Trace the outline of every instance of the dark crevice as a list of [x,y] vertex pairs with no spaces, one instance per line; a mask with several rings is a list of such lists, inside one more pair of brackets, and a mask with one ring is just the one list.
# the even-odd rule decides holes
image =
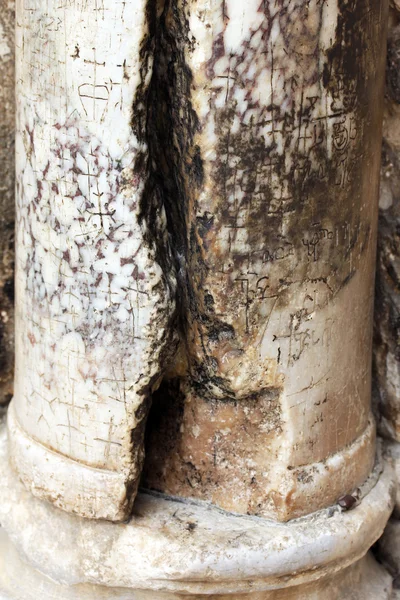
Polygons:
[[[139,205],[139,222],[143,224],[147,243],[156,250],[156,260],[163,270],[166,282],[175,297],[176,307],[170,327],[172,334],[186,349],[184,353],[188,354],[187,343],[188,322],[190,311],[195,312],[196,299],[189,273],[190,249],[193,244],[193,235],[189,222],[193,207],[195,189],[202,184],[203,172],[199,149],[194,146],[194,137],[198,128],[198,120],[190,101],[191,95],[192,75],[185,61],[184,53],[189,44],[189,28],[184,12],[179,9],[177,0],[149,0],[147,6],[148,35],[143,41],[140,58],[141,66],[141,82],[135,100],[133,110],[132,127],[140,143],[148,148],[138,156],[135,167],[136,172],[146,183]],[[147,390],[146,414],[143,418],[137,432],[132,432],[132,452],[137,454],[140,441],[161,412],[165,413],[165,403],[175,410],[175,399],[180,397],[180,380],[163,381],[157,391]],[[178,344],[167,344],[160,365],[161,371],[174,361]],[[167,234],[162,218],[165,214]],[[148,84],[148,75],[151,69],[151,78]],[[150,399],[154,405],[150,410]],[[151,422],[146,429],[147,420]]]
[[[191,72],[185,62],[184,49],[189,43],[189,29],[185,16],[178,8],[176,0],[149,0],[147,10],[149,34],[142,47],[142,85],[135,100],[133,127],[140,141],[146,143],[148,148],[148,160],[138,160],[137,169],[147,169],[147,186],[141,202],[139,219],[145,222],[149,237],[157,246],[157,260],[166,274],[173,269],[177,278],[176,305],[176,328],[182,340],[186,338],[188,308],[193,297],[188,267],[190,238],[189,229],[190,196],[188,182],[200,185],[203,177],[202,166],[199,149],[194,147],[193,140],[198,127],[198,120],[190,102],[192,78]],[[164,240],[160,239],[158,222],[161,210],[165,211],[170,252],[166,252]],[[147,89],[144,82],[153,56],[153,62],[151,82]]]

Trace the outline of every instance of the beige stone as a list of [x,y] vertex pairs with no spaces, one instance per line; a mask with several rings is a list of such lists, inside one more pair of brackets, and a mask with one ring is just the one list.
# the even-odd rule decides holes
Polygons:
[[[136,501],[133,515],[128,523],[118,524],[102,520],[87,520],[58,509],[47,502],[34,497],[22,484],[10,465],[6,429],[0,431],[0,522],[21,554],[33,567],[60,584],[71,586],[91,584],[112,588],[121,586],[133,591],[138,590],[195,596],[216,596],[226,594],[262,593],[268,598],[267,592],[305,585],[311,590],[319,590],[317,581],[337,574],[337,582],[342,579],[342,571],[362,558],[368,549],[380,536],[393,507],[395,488],[391,462],[378,463],[372,475],[360,491],[360,498],[355,508],[346,512],[335,506],[285,524],[258,518],[230,514],[204,503],[185,502],[158,495],[140,494]],[[4,573],[3,588],[8,583]],[[383,577],[384,584],[388,590],[387,578]]]
[[159,41],[176,78],[161,82],[191,94],[175,106],[159,105],[169,113],[176,141],[182,151],[173,155],[187,162],[174,165],[180,179],[179,193],[184,196],[188,230],[187,319],[181,353],[155,398],[148,443],[144,485],[170,494],[206,500],[226,509],[285,521],[331,504],[363,482],[373,466],[374,436],[370,405],[371,372],[370,368],[371,334],[386,18],[386,4],[373,1],[356,3],[351,11],[342,0],[284,2],[285,10],[277,3],[195,0],[173,2],[165,13],[165,29],[176,42],[169,48],[167,35]]
[[140,591],[131,591],[118,588],[111,590],[100,586],[88,585],[64,586],[47,578],[22,561],[15,549],[0,529],[0,600],[37,600],[38,589],[43,600],[322,600],[396,600],[396,596],[391,596],[391,577],[369,556],[341,572],[339,576],[331,576],[303,586],[274,591],[245,594],[213,595],[187,595]]

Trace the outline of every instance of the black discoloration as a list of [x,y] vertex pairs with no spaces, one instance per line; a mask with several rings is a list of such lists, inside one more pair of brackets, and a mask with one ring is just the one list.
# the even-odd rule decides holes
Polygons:
[[[161,386],[153,395],[151,408],[148,422],[150,426],[146,429],[145,438],[145,446],[151,457],[151,464],[145,463],[142,480],[145,487],[150,480],[150,487],[158,491],[163,491],[163,472],[166,461],[177,452],[181,435],[181,428],[184,415],[185,395],[182,390],[182,381],[178,378],[162,382]],[[157,441],[162,439],[162,445]]]
[[386,77],[387,85],[387,93],[391,99],[397,104],[400,104],[400,26],[393,29],[388,40],[387,63]]
[[[322,26],[323,2],[319,9],[319,27],[311,25],[307,6],[282,4],[282,9],[273,15],[268,12],[260,28],[251,32],[240,52],[229,54],[229,67],[226,78],[216,78],[215,66],[221,57],[227,55],[222,34],[215,39],[212,57],[206,66],[209,79],[222,82],[212,87],[210,95],[210,114],[214,115],[218,143],[210,183],[215,200],[215,213],[197,214],[190,236],[190,259],[194,274],[192,288],[199,298],[190,304],[191,326],[197,348],[191,358],[193,384],[199,392],[203,381],[209,379],[224,398],[231,382],[218,372],[218,340],[217,332],[229,322],[232,327],[232,350],[241,353],[254,337],[266,318],[260,315],[265,299],[277,297],[277,309],[290,302],[291,286],[313,281],[326,281],[326,303],[351,281],[371,241],[371,211],[361,210],[365,194],[363,173],[371,168],[373,142],[378,134],[380,116],[374,105],[376,80],[373,67],[375,45],[374,20],[368,13],[378,10],[370,2],[350,4],[344,1],[340,3],[335,42],[323,58],[323,74],[316,56],[321,52],[319,38]],[[271,28],[277,21],[286,43],[289,62],[296,54],[299,67],[295,80],[290,73],[283,84],[285,100],[264,105],[251,94],[257,83],[257,64],[274,71],[274,57],[270,42]],[[236,101],[236,92],[246,90],[247,109],[243,110]],[[325,89],[315,98],[309,91],[322,78]],[[218,251],[219,239],[229,237],[229,250]],[[215,299],[211,306],[197,292],[204,289]],[[225,105],[217,109],[214,99],[224,91]],[[240,235],[244,230],[250,252],[243,252]],[[232,314],[241,319],[244,313],[245,325],[232,322]],[[303,23],[301,31],[292,32],[293,22]],[[265,135],[265,124],[273,122],[273,132]],[[252,45],[252,38],[261,34],[262,43]],[[235,335],[237,329],[245,329],[245,334]]]
[[[188,182],[197,189],[203,181],[202,162],[199,149],[192,143],[198,127],[198,121],[190,102],[192,76],[185,62],[184,47],[190,43],[186,18],[178,9],[177,0],[151,0],[148,5],[148,17],[151,25],[149,39],[142,49],[144,54],[150,51],[154,55],[153,74],[150,86],[144,97],[140,90],[135,103],[133,124],[140,139],[145,139],[149,148],[149,188],[141,204],[141,215],[146,221],[154,241],[159,244],[158,259],[161,265],[165,260],[166,248],[158,240],[156,223],[162,205],[166,215],[170,250],[178,283],[176,318],[181,335],[185,337],[187,314],[192,294],[188,266],[189,242],[189,217],[191,198]],[[164,267],[171,269],[171,262]]]
[[[338,352],[329,322],[323,315],[332,300],[336,304],[372,255],[376,207],[372,204],[377,172],[375,145],[380,130],[380,88],[376,73],[381,65],[379,28],[380,8],[373,0],[340,0],[336,30],[328,40],[331,15],[326,16],[326,3],[282,0],[259,6],[264,19],[254,19],[254,29],[248,31],[239,48],[226,48],[223,29],[229,22],[229,4],[225,5],[224,19],[205,9],[204,22],[215,20],[219,32],[214,39],[210,59],[201,65],[201,77],[193,73],[193,86],[198,85],[196,103],[208,102],[209,111],[199,109],[198,137],[207,149],[204,155],[204,181],[182,168],[188,218],[185,266],[191,274],[186,288],[185,354],[189,364],[173,373],[179,383],[179,402],[166,386],[159,406],[169,407],[164,420],[159,409],[149,440],[151,456],[147,471],[147,483],[160,489],[229,504],[221,495],[235,482],[240,509],[256,515],[281,510],[286,515],[308,510],[296,494],[267,493],[261,482],[267,482],[266,435],[270,435],[272,448],[285,424],[280,403],[285,371],[304,359],[307,349],[320,342],[320,351],[332,357]],[[310,437],[302,436],[293,444],[293,465],[306,464],[311,453],[317,459],[339,449],[343,440],[329,436],[326,442],[319,440],[323,421],[328,422],[335,395],[310,426]],[[360,407],[360,423],[367,410],[362,400],[339,416],[349,422]],[[312,484],[310,472],[304,469],[292,473],[297,490],[299,482]],[[190,36],[178,39],[189,58],[192,50]],[[354,371],[349,386],[360,389],[360,370]],[[248,456],[259,462],[252,473],[245,460]],[[188,74],[185,57],[180,54],[178,68]],[[193,158],[196,141],[183,150]],[[322,377],[318,392],[323,400],[325,381]],[[180,2],[181,12],[189,11],[190,3]],[[153,449],[167,440],[167,451]],[[301,418],[301,407],[289,406]],[[287,417],[292,427],[297,428],[295,418]],[[336,501],[338,489],[331,494],[330,502]],[[323,490],[313,505],[323,502]],[[345,435],[354,433],[352,422]],[[311,377],[310,389],[317,386]]]

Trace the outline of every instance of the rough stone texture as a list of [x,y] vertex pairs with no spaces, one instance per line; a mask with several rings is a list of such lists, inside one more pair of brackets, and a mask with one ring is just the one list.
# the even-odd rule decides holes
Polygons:
[[393,579],[394,593],[393,600],[398,600],[400,596],[400,503],[400,443],[393,441],[385,444],[387,455],[391,458],[395,468],[397,485],[396,500],[392,515],[382,536],[376,545],[375,549],[375,553],[378,558],[392,575]]
[[[400,475],[400,295],[400,128],[400,6],[398,2],[392,2],[390,12],[384,121],[383,132],[384,136],[382,158],[379,223],[374,334],[374,367],[373,396],[377,417],[379,431],[385,437],[389,439],[388,450],[394,461],[398,479]],[[400,550],[400,486],[398,486],[396,507],[393,516],[378,546],[378,554],[395,578],[394,585],[394,598],[399,598]]]
[[15,112],[14,99],[14,28],[15,2],[11,0],[0,0],[0,7],[0,163],[0,404],[5,404],[11,399],[13,388],[14,343],[14,318],[13,314],[14,294],[14,141],[15,134],[14,119]]
[[[17,424],[11,431],[13,446],[21,445],[21,453],[15,452],[13,461],[31,492],[85,516],[123,520],[129,513],[137,488],[143,457],[143,435],[151,391],[157,386],[165,357],[171,350],[171,325],[175,307],[174,296],[175,278],[168,245],[165,212],[152,177],[152,163],[147,152],[146,109],[153,51],[145,0],[88,2],[84,0],[61,0],[57,2],[17,0],[16,58],[18,107],[16,148],[17,160],[16,387],[14,401]],[[36,462],[34,451],[23,454],[27,436],[30,446],[53,457],[60,453],[56,490],[48,486],[47,462]],[[106,504],[100,500],[105,487],[109,496]],[[75,470],[74,485],[70,486],[70,471]],[[23,456],[30,464],[17,462]]]
[[[389,600],[392,579],[365,553],[381,532],[395,501],[391,465],[378,463],[368,479],[374,458],[374,428],[370,412],[370,332],[377,180],[376,142],[379,136],[384,4],[370,0],[248,1],[244,10],[237,1],[182,0],[158,1],[18,0],[18,124],[17,389],[8,414],[8,435],[0,431],[0,521],[16,547],[0,532],[0,600],[130,599],[229,598],[256,600]],[[168,375],[156,398],[144,483],[191,499],[141,493],[131,512],[143,459],[143,432],[150,401],[168,365]],[[228,514],[198,498],[252,516]],[[352,498],[315,513],[348,491]],[[292,521],[283,525],[256,515]],[[182,342],[173,363],[177,342],[177,330]],[[30,563],[24,567],[14,548]]]
[[367,477],[374,460],[374,439],[370,407],[370,354],[382,94],[386,15],[385,2],[326,0],[239,3],[234,0],[170,0],[159,19],[157,42],[169,67],[167,79],[162,64],[154,71],[163,92],[153,97],[160,110],[154,115],[171,135],[164,154],[165,180],[173,172],[175,187],[164,189],[165,196],[177,198],[181,214],[180,261],[180,282],[184,287],[181,352],[154,400],[144,485],[170,494],[205,499],[229,510],[286,520],[326,506],[353,490]]
[[390,28],[388,44],[387,78],[383,132],[384,136],[382,158],[377,271],[375,309],[374,366],[374,399],[376,404],[380,432],[390,439],[400,441],[400,296],[399,292],[400,278],[400,114],[400,12],[392,9],[390,16]]

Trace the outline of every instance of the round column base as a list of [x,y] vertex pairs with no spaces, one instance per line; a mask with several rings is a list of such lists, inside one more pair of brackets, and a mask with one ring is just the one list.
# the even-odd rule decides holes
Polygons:
[[392,516],[387,525],[383,535],[378,542],[377,546],[379,558],[395,579],[394,586],[393,599],[400,600],[400,443],[395,441],[385,442],[385,449],[388,456],[393,460],[397,481],[397,489],[396,502]]
[[0,563],[0,600],[165,600],[206,598],[264,600],[389,600],[391,592],[391,577],[365,553],[381,535],[394,505],[395,488],[393,468],[390,462],[378,462],[370,478],[360,490],[355,508],[345,512],[338,505],[286,523],[228,513],[204,503],[194,503],[147,493],[138,494],[131,519],[126,524],[91,520],[69,514],[34,496],[24,487],[10,464],[6,430],[3,426],[0,430],[0,523],[3,527]]
[[243,594],[204,595],[200,594],[191,595],[139,590],[133,590],[85,584],[70,586],[58,584],[23,562],[4,530],[0,530],[0,600],[71,600],[185,600],[205,600],[209,599],[232,600],[392,600],[397,597],[392,595],[392,578],[369,554],[351,566],[333,575],[302,585],[282,589]]

